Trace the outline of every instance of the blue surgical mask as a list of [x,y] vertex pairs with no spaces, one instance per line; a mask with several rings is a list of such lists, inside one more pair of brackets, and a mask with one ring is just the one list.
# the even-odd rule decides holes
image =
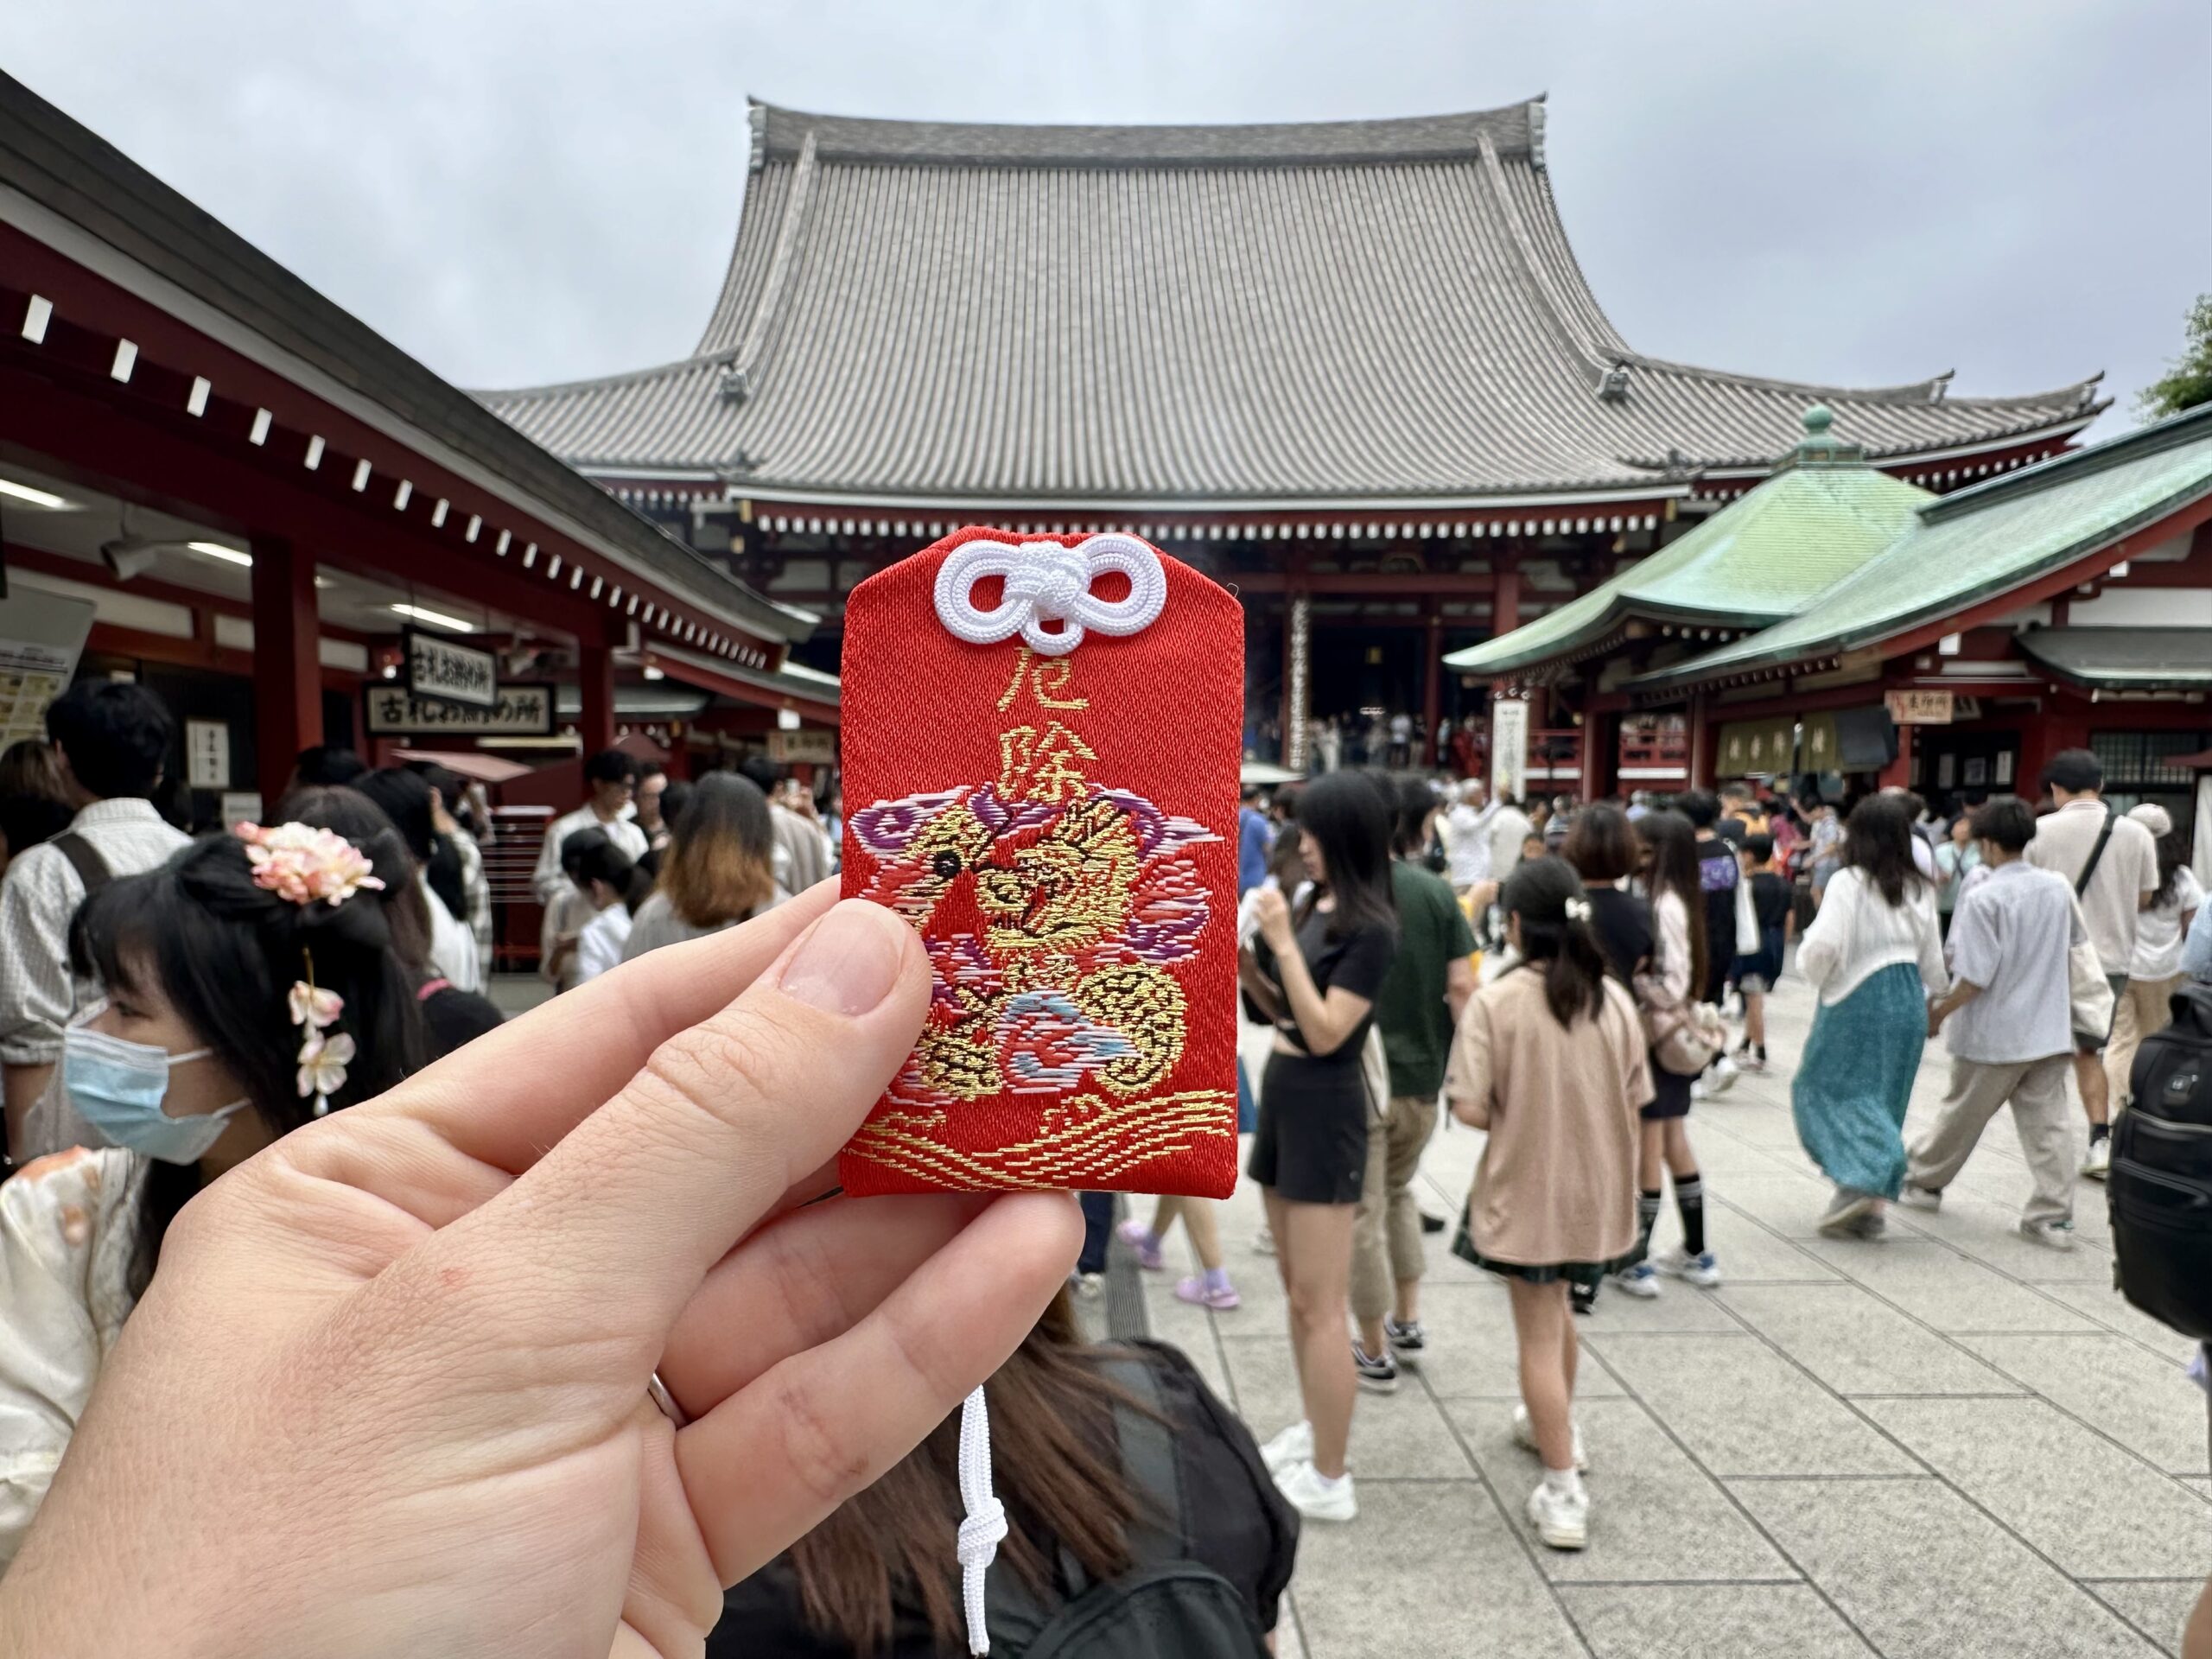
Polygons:
[[207,1115],[171,1117],[162,1109],[170,1069],[213,1053],[207,1046],[175,1056],[159,1046],[127,1040],[77,1022],[65,1028],[60,1070],[63,1090],[74,1109],[111,1143],[164,1162],[187,1166],[197,1163],[219,1141],[228,1120],[249,1103],[243,1099]]

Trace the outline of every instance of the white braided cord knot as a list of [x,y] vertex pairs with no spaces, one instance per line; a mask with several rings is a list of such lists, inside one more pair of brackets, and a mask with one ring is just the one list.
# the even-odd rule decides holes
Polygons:
[[[989,645],[1019,634],[1039,655],[1058,657],[1074,650],[1089,629],[1116,636],[1131,635],[1153,623],[1164,607],[1167,582],[1157,553],[1140,538],[1120,532],[1103,532],[1071,548],[1053,541],[971,541],[952,550],[940,567],[934,585],[934,606],[947,630],[971,644]],[[1120,601],[1103,601],[1090,591],[1099,575],[1116,571],[1128,577],[1131,591]],[[1001,603],[986,612],[973,604],[974,583],[993,575],[1004,579]],[[1058,632],[1044,628],[1048,620],[1062,624]]]
[[970,1654],[982,1656],[990,1650],[986,1605],[987,1572],[1008,1530],[1005,1510],[993,1491],[988,1417],[983,1388],[977,1386],[963,1403],[957,1461],[958,1483],[965,1514],[957,1534],[957,1555],[962,1572],[963,1596]]

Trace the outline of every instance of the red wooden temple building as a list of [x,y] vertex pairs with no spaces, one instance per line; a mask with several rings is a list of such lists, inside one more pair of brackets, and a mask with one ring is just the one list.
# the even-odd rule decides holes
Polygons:
[[1948,374],[1875,391],[1815,386],[1675,363],[1634,351],[1610,323],[1580,270],[1553,198],[1541,99],[1482,112],[1411,119],[1247,126],[1046,127],[860,120],[750,106],[751,171],[727,276],[696,346],[679,360],[600,379],[481,395],[518,429],[772,597],[822,613],[824,628],[802,652],[833,667],[842,597],[864,575],[958,524],[1134,531],[1235,586],[1247,607],[1248,747],[1301,762],[1309,718],[1370,708],[1420,712],[1427,725],[1487,711],[1488,678],[1441,671],[1443,658],[1562,607],[1766,478],[1816,401],[1881,472],[1936,492],[2005,474],[2056,454],[2100,410],[2095,379],[2017,397],[1953,397]]

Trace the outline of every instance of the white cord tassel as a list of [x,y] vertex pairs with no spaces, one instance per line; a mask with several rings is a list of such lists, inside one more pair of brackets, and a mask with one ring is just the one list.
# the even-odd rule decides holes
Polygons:
[[988,1423],[983,1388],[976,1387],[963,1405],[958,1455],[958,1480],[965,1516],[958,1531],[957,1557],[962,1570],[963,1599],[970,1654],[980,1656],[989,1653],[989,1638],[986,1618],[986,1573],[995,1557],[998,1544],[1008,1535],[1005,1511],[993,1492]]

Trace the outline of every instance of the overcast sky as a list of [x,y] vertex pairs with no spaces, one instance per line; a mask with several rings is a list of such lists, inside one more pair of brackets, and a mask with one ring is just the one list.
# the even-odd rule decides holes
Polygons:
[[1661,0],[1316,3],[1312,0],[944,0],[850,5],[833,0],[534,0],[527,5],[401,0],[23,0],[0,7],[0,64],[449,378],[473,387],[526,385],[636,367],[686,354],[705,321],[734,235],[747,158],[745,94],[817,111],[904,118],[1101,122],[1307,120],[1475,110],[1549,91],[1548,160],[1569,233],[1602,303],[1637,349],[1713,366],[1843,384],[1887,385],[1955,367],[1957,394],[2038,391],[2105,370],[2124,423],[2134,394],[2179,347],[2184,309],[2212,281],[2207,148],[2212,3],[2201,0]]

